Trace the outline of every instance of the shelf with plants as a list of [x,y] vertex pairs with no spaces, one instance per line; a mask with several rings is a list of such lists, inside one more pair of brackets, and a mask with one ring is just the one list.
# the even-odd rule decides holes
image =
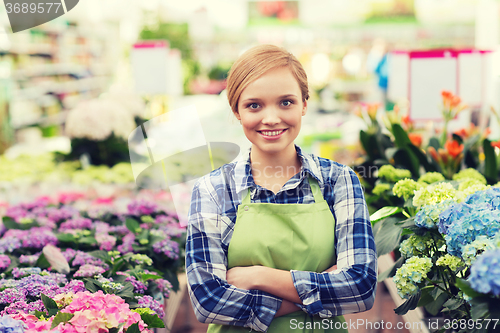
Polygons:
[[0,51],[0,62],[7,64],[10,72],[9,81],[11,93],[8,97],[8,117],[10,126],[15,131],[26,127],[37,126],[42,128],[55,127],[50,131],[44,131],[44,135],[53,135],[58,133],[65,121],[68,111],[75,106],[78,102],[99,96],[108,87],[115,62],[116,40],[113,29],[105,29],[95,30],[64,22],[50,23],[32,29],[28,32],[12,35],[9,47]]

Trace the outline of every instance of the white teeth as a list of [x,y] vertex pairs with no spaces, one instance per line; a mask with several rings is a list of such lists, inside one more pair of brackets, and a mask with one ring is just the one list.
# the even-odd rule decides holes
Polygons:
[[275,136],[280,134],[285,130],[282,130],[278,131],[262,131],[262,135],[263,134],[267,136]]

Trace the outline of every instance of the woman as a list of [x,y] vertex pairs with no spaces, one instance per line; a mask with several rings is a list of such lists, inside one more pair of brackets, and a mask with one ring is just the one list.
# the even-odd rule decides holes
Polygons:
[[350,168],[330,160],[303,153],[294,142],[300,130],[302,117],[307,113],[308,88],[306,73],[295,57],[281,48],[270,45],[261,45],[248,50],[233,65],[229,73],[227,89],[229,102],[235,117],[240,121],[246,136],[252,144],[248,156],[223,166],[198,180],[193,189],[190,211],[186,252],[186,267],[191,300],[198,320],[210,324],[207,332],[243,332],[251,329],[264,332],[347,332],[343,314],[369,310],[373,304],[377,278],[375,246],[367,209],[359,179]]

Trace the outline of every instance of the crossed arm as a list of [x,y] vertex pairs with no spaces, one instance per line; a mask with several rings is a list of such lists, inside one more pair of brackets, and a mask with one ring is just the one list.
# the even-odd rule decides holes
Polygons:
[[[228,282],[238,288],[248,290],[257,289],[284,299],[282,303],[275,315],[277,317],[300,310],[294,303],[303,304],[293,283],[292,274],[288,271],[261,266],[249,266],[247,267],[234,267],[227,271],[226,278]],[[326,272],[332,272],[338,267],[335,265],[326,270]]]

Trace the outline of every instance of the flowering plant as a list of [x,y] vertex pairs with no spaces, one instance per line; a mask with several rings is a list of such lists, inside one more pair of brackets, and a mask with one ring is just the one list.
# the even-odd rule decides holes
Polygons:
[[94,332],[152,332],[151,328],[164,327],[163,322],[147,308],[130,309],[129,305],[121,297],[111,294],[104,294],[101,290],[94,293],[87,291],[60,293],[51,298],[42,294],[44,310],[35,312],[35,314],[28,314],[24,312],[18,312],[10,315],[11,319],[7,316],[3,316],[3,320],[20,320],[26,327],[25,333],[40,332],[58,332],[65,333]]
[[[486,185],[486,179],[474,169],[466,169],[454,175],[454,181],[444,181],[444,177],[437,174],[430,174],[417,182],[409,179],[400,180],[393,187],[394,195],[404,197],[408,203],[405,207],[397,209],[384,209],[385,214],[374,214],[375,234],[379,255],[398,248],[401,256],[392,269],[381,274],[379,280],[392,276],[399,294],[406,301],[394,311],[400,315],[417,306],[424,306],[428,312],[434,315],[441,313],[458,320],[479,320],[499,318],[500,312],[500,267],[499,263],[500,245],[500,188]],[[395,216],[401,213],[409,218],[403,221]]]
[[417,181],[421,175],[438,172],[443,175],[445,179],[452,180],[454,175],[462,169],[472,168],[478,170],[486,179],[489,185],[497,183],[499,173],[500,157],[495,151],[495,143],[491,143],[487,138],[490,133],[489,129],[482,130],[471,123],[469,127],[458,130],[452,133],[448,132],[448,123],[458,115],[466,107],[457,96],[448,91],[442,91],[442,104],[443,126],[441,130],[436,132],[433,137],[426,137],[423,133],[430,133],[430,130],[420,132],[407,115],[402,115],[397,105],[391,112],[374,112],[376,106],[369,107],[367,112],[368,116],[363,117],[369,129],[360,131],[360,141],[365,153],[356,163],[353,168],[357,173],[366,190],[366,198],[370,209],[376,210],[386,206],[411,207],[403,197],[394,196],[392,190],[396,182],[401,179],[396,176],[388,176],[387,170],[381,173],[381,168],[390,165],[394,167],[389,171],[394,174],[400,170],[404,169],[411,173],[405,177]]

